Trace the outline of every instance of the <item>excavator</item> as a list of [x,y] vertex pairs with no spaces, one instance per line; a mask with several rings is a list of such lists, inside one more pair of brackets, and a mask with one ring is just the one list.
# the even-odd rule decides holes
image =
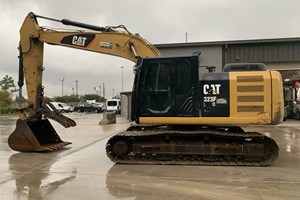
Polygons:
[[[279,72],[267,70],[263,64],[240,63],[236,65],[227,66],[223,72],[202,72],[199,55],[168,57],[162,57],[159,51],[150,43],[139,35],[130,33],[124,25],[102,27],[65,19],[60,20],[38,15],[31,12],[27,15],[20,30],[19,63],[19,83],[20,91],[25,77],[29,104],[18,108],[19,118],[16,123],[16,128],[8,139],[9,146],[14,150],[22,152],[53,151],[71,143],[62,141],[49,121],[51,119],[61,123],[65,128],[75,126],[75,121],[59,113],[52,104],[44,98],[44,89],[42,85],[43,63],[43,47],[44,43],[100,53],[121,57],[135,62],[134,70],[135,74],[132,96],[131,124],[128,129],[120,132],[109,138],[106,147],[106,154],[113,162],[123,164],[159,164],[182,165],[206,165],[269,166],[278,158],[279,149],[276,143],[272,138],[257,132],[245,132],[241,126],[254,125],[275,125],[281,123],[284,115],[283,104],[282,80]],[[39,26],[37,18],[56,21],[65,25],[79,27],[81,30],[64,31]]]

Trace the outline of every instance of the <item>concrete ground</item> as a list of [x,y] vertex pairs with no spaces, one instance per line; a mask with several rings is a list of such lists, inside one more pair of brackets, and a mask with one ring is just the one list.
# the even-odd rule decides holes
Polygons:
[[7,144],[7,137],[14,129],[17,117],[11,116],[0,116],[0,200],[38,199],[49,200],[57,199],[61,200],[76,199],[93,200],[128,199],[165,199],[184,199],[223,200],[227,199],[234,200],[245,200],[249,199],[262,200],[284,200],[300,199],[300,121],[289,120],[278,126],[250,126],[247,130],[258,131],[275,139],[280,147],[280,158],[270,167],[220,167],[198,166],[155,166],[115,165],[105,156],[105,146],[107,139],[115,133],[129,126],[125,119],[117,118],[117,124],[100,126],[98,123],[102,117],[101,114],[91,114],[73,113],[67,115],[76,120],[78,125],[73,128],[66,129],[55,122],[51,122],[63,140],[73,142],[73,144],[61,150],[48,153],[19,153],[10,149]]

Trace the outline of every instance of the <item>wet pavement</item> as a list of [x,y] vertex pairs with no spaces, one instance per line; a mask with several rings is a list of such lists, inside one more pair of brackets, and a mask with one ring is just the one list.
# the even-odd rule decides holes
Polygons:
[[152,165],[148,166],[138,165],[115,165],[105,156],[105,145],[108,138],[117,132],[130,126],[125,119],[118,117],[117,124],[107,125],[97,125],[102,118],[101,114],[93,114],[73,113],[67,115],[77,122],[76,127],[66,129],[55,122],[50,121],[62,139],[74,143],[61,150],[48,153],[19,153],[10,149],[7,144],[7,137],[14,129],[17,117],[11,116],[0,116],[0,200],[39,199],[47,200],[54,199],[64,200],[73,199],[103,200],[118,199],[156,199],[191,199],[216,200],[220,199],[241,200],[253,199],[258,200],[300,199],[300,121],[289,120],[278,126],[255,126],[247,127],[246,130],[260,132],[274,138],[279,145],[280,153],[278,160],[270,167],[231,167],[187,166],[164,166]]

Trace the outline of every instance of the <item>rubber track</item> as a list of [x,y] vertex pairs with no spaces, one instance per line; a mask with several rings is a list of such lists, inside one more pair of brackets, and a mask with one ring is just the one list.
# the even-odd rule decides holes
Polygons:
[[[273,139],[266,136],[262,134],[255,132],[226,131],[215,129],[205,129],[188,131],[184,130],[166,130],[154,127],[155,128],[145,128],[144,130],[140,127],[141,130],[137,130],[134,128],[130,128],[127,130],[119,133],[110,138],[106,146],[106,152],[108,157],[114,162],[121,164],[125,164],[160,165],[194,165],[217,166],[268,166],[272,164],[278,157],[279,149],[276,143]],[[154,136],[165,135],[165,134],[172,135],[193,136],[203,134],[214,136],[221,137],[234,141],[237,139],[242,139],[251,138],[261,142],[269,152],[266,153],[264,160],[252,162],[253,161],[238,160],[234,159],[234,161],[217,161],[207,161],[195,159],[193,156],[187,158],[183,156],[179,155],[176,156],[172,155],[172,158],[168,157],[168,160],[162,160],[158,157],[152,155],[148,155],[140,156],[130,153],[122,158],[114,156],[113,152],[111,147],[113,142],[117,140],[126,138],[130,140],[138,139],[140,137],[146,137],[150,138]]]

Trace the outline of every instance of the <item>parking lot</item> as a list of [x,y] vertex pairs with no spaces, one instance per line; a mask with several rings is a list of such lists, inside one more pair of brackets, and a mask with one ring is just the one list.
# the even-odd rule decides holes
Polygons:
[[222,199],[239,200],[254,199],[263,200],[300,199],[300,138],[300,121],[294,120],[289,120],[278,126],[255,126],[247,127],[246,130],[253,131],[258,131],[275,139],[279,145],[280,151],[279,159],[270,167],[226,167],[192,166],[124,165],[117,165],[111,162],[105,155],[105,145],[108,138],[117,132],[126,128],[129,124],[126,119],[117,116],[117,123],[110,125],[98,125],[103,115],[96,113],[71,113],[66,115],[74,119],[77,123],[76,127],[66,129],[54,121],[50,121],[62,139],[74,143],[61,150],[47,153],[19,153],[10,149],[7,144],[7,137],[13,131],[15,126],[16,116],[0,116],[0,200],[39,199],[58,199],[62,200],[73,199],[171,199],[196,199],[215,200]]

